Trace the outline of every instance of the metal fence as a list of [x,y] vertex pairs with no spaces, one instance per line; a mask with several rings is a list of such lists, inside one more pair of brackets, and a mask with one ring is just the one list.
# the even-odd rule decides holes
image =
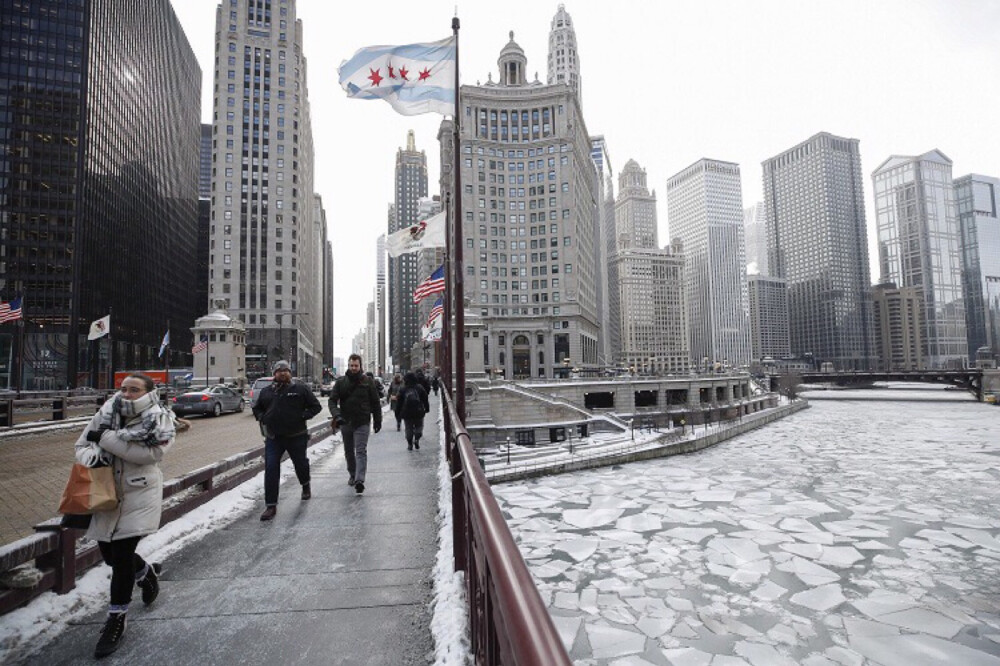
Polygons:
[[468,602],[472,653],[478,665],[569,666],[571,662],[522,556],[504,519],[474,452],[469,435],[457,414],[447,389],[442,392],[445,410],[446,449],[451,470],[455,569],[464,571]]

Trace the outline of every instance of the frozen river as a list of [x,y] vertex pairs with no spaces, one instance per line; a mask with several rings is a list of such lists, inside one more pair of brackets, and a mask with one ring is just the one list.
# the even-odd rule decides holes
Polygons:
[[493,488],[567,648],[576,664],[719,666],[847,665],[860,666],[1000,665],[1000,409],[937,391],[883,392],[891,401],[855,399],[872,393],[811,394],[813,407],[762,429],[695,454],[499,485]]

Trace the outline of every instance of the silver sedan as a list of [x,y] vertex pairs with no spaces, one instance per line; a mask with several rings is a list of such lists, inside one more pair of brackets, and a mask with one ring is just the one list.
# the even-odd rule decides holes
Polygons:
[[244,411],[244,401],[241,393],[221,385],[216,385],[203,390],[187,392],[177,396],[173,399],[172,408],[175,413],[180,416],[195,414],[218,416],[227,411],[240,412]]

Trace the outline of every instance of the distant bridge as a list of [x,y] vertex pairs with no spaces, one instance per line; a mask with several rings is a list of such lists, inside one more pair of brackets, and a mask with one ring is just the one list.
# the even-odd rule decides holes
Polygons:
[[[803,384],[828,383],[844,386],[870,385],[876,382],[908,382],[942,384],[970,391],[978,400],[983,401],[983,370],[974,368],[958,370],[933,370],[878,372],[796,372]],[[778,378],[787,373],[771,373],[772,387],[776,387]]]

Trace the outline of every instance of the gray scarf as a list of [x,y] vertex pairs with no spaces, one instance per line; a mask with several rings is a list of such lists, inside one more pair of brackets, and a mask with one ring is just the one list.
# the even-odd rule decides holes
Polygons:
[[99,412],[99,428],[116,430],[121,438],[127,441],[141,442],[148,446],[154,446],[173,438],[176,431],[173,412],[162,408],[159,403],[157,391],[155,389],[135,400],[128,400],[122,397],[120,392],[104,403]]

